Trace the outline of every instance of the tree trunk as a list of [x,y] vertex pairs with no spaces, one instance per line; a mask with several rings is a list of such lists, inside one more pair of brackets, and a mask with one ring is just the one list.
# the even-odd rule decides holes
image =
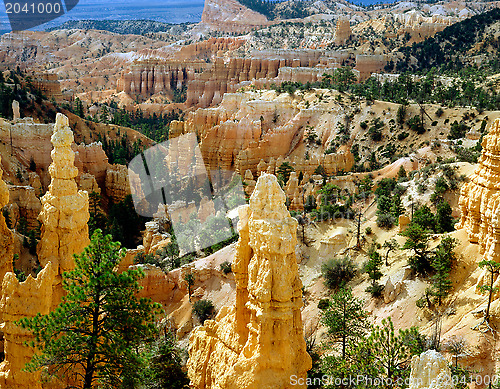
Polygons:
[[487,308],[485,316],[486,321],[489,321],[489,315],[490,307],[492,299],[493,291],[494,278],[494,274],[493,271],[491,272],[490,285],[489,296]]
[[342,343],[342,359],[345,360],[346,348],[346,303],[344,300],[343,309],[343,324]]
[[360,234],[361,216],[361,209],[359,212],[357,226],[357,249],[359,250],[361,248],[360,239]]

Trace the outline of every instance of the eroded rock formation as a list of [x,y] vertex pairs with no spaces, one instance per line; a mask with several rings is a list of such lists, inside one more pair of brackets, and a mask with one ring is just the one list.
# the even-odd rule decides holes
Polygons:
[[429,350],[418,356],[414,356],[411,362],[411,367],[410,384],[409,389],[451,389],[454,387],[452,379],[451,372],[446,359],[438,352],[434,350]]
[[125,197],[131,193],[127,166],[123,165],[116,164],[109,167],[106,172],[105,184],[106,190],[106,195],[116,203],[122,201]]
[[35,279],[29,275],[25,282],[19,282],[14,272],[8,272],[5,276],[2,283],[2,297],[0,303],[0,309],[3,321],[0,328],[4,332],[5,346],[5,359],[0,365],[0,389],[42,389],[41,372],[34,373],[22,371],[33,355],[35,350],[23,343],[34,340],[30,332],[19,327],[14,322],[25,317],[34,317],[39,313],[43,315],[50,313],[52,302],[53,285],[57,274],[57,269],[50,261]]
[[466,228],[470,243],[478,243],[480,247],[480,253],[490,260],[500,262],[500,221],[497,216],[500,210],[500,118],[491,125],[488,135],[483,138],[482,145],[483,149],[478,166],[468,182],[461,187],[459,202],[461,213],[461,219],[456,229]]
[[237,1],[233,0],[206,0],[202,15],[202,25],[205,25],[210,28],[219,31],[242,33],[240,32],[248,32],[255,28],[259,28],[271,24],[265,16],[246,7]]
[[290,388],[290,376],[304,377],[312,362],[306,351],[301,316],[302,299],[301,290],[302,284],[299,277],[295,253],[297,221],[290,217],[285,205],[285,196],[274,175],[263,174],[259,178],[249,204],[240,208],[240,220],[238,224],[240,236],[234,261],[232,267],[236,282],[236,304],[231,307],[223,307],[215,320],[206,321],[204,326],[196,328],[190,338],[188,372],[192,385],[198,389],[224,388],[255,389],[269,389]]
[[33,86],[50,99],[54,99],[55,101],[59,103],[63,101],[63,95],[62,95],[60,83],[59,83],[57,74],[51,73],[35,73],[33,76]]
[[321,163],[329,175],[341,170],[348,171],[352,168],[354,161],[353,155],[348,151],[308,158],[288,157],[303,139],[306,126],[312,122],[322,111],[315,108],[307,108],[299,109],[288,101],[276,98],[271,94],[267,96],[254,95],[250,93],[225,93],[219,108],[199,109],[189,114],[184,124],[183,133],[196,133],[201,140],[200,147],[205,162],[210,170],[234,170],[243,175],[248,168],[255,175],[258,170],[258,166],[260,162],[267,164],[266,169],[271,167],[271,174],[281,165],[270,162],[279,156],[288,156],[281,161],[294,162],[296,172],[301,171],[306,175],[311,175]]
[[29,230],[34,229],[38,227],[38,216],[42,208],[40,200],[36,197],[36,193],[34,188],[30,186],[17,186],[9,185],[8,187],[10,195],[8,210],[12,227],[16,226],[21,217],[27,221],[27,226]]
[[336,25],[335,42],[338,45],[343,45],[351,38],[352,32],[350,25],[350,20],[347,18],[339,18]]
[[[12,233],[7,226],[3,214],[0,214],[0,283],[4,276],[8,272],[12,272],[13,268],[12,264],[14,245],[14,239]],[[2,208],[8,204],[9,200],[9,190],[6,184],[2,179],[3,171],[0,167],[0,208]],[[1,167],[1,156],[0,158],[0,165]]]
[[[38,219],[42,222],[41,239],[37,248],[38,257],[42,266],[51,261],[56,268],[58,274],[54,293],[61,294],[61,276],[62,272],[73,269],[74,265],[73,254],[80,254],[89,243],[88,233],[89,207],[88,193],[84,191],[78,191],[75,178],[78,174],[78,170],[74,165],[75,154],[71,148],[74,138],[68,123],[68,118],[61,114],[57,114],[56,121],[51,139],[54,148],[51,154],[53,161],[49,168],[52,179],[49,190],[41,199],[42,210]],[[55,295],[54,304],[59,304],[61,295]]]

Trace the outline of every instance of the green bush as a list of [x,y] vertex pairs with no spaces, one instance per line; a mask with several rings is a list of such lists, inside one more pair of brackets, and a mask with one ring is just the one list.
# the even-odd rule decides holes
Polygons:
[[332,290],[334,290],[346,284],[350,281],[355,277],[357,273],[357,269],[353,261],[348,257],[343,257],[341,258],[335,258],[331,259],[322,265],[322,274],[324,278],[324,282],[326,287]]
[[388,213],[379,213],[377,216],[377,225],[381,228],[389,229],[393,227],[396,222],[395,218],[392,214]]
[[369,285],[366,289],[366,292],[370,293],[372,297],[376,298],[380,298],[382,295],[382,291],[383,293],[384,286],[379,284],[371,284],[373,285]]
[[414,117],[407,121],[407,124],[410,129],[414,131],[418,134],[424,134],[425,130],[421,117],[417,115],[414,116]]
[[450,133],[448,136],[448,139],[457,139],[464,138],[466,133],[470,128],[466,124],[462,122],[458,123],[457,121],[454,121],[451,126]]
[[328,309],[330,305],[330,300],[328,299],[321,299],[318,303],[318,309],[323,310]]
[[399,133],[397,137],[399,141],[401,141],[407,138],[410,134],[407,132],[401,132],[403,133]]
[[193,304],[193,313],[195,314],[202,324],[207,320],[213,317],[215,309],[214,305],[213,305],[212,301],[203,299],[198,301]]
[[232,264],[230,262],[226,261],[224,261],[224,262],[220,264],[220,270],[225,274],[231,273],[232,271]]

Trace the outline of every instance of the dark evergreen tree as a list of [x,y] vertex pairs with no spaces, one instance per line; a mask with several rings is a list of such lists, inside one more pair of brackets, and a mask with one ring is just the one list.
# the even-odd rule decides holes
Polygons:
[[322,311],[321,321],[328,329],[328,333],[332,343],[339,343],[341,347],[341,353],[342,359],[345,359],[347,346],[350,341],[363,337],[369,327],[367,319],[368,313],[363,309],[364,304],[362,300],[354,297],[350,288],[342,288],[334,295],[328,308]]
[[112,242],[110,235],[103,236],[101,230],[96,230],[89,245],[81,255],[75,255],[75,270],[63,273],[63,286],[67,294],[56,310],[46,315],[38,315],[32,318],[21,319],[17,324],[23,328],[32,331],[35,338],[32,346],[36,346],[38,350],[26,368],[31,371],[46,368],[45,372],[51,376],[57,375],[69,377],[77,382],[77,387],[85,389],[99,387],[133,387],[139,378],[141,368],[144,364],[144,360],[137,348],[141,343],[152,338],[156,333],[155,318],[161,311],[159,304],[152,303],[150,299],[138,298],[137,293],[140,289],[138,281],[144,275],[140,269],[131,269],[119,274],[114,270],[125,253],[118,243]]

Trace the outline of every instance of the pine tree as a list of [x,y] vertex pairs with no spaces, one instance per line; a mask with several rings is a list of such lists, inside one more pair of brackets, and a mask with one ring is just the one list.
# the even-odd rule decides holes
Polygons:
[[421,275],[426,275],[431,269],[431,262],[430,262],[428,245],[429,237],[429,231],[425,229],[418,224],[410,223],[406,230],[399,234],[407,238],[405,243],[402,248],[403,250],[409,249],[413,251],[413,255],[409,259],[409,264],[413,271]]
[[492,260],[484,260],[479,263],[479,267],[484,268],[488,271],[489,275],[489,280],[488,284],[479,286],[479,288],[483,293],[488,291],[488,302],[484,317],[484,321],[489,324],[490,316],[490,308],[492,300],[493,294],[497,292],[499,288],[494,286],[494,282],[495,278],[500,272],[500,263]]
[[438,305],[441,305],[442,301],[449,293],[452,288],[452,282],[449,276],[453,262],[456,260],[456,256],[453,250],[458,245],[458,241],[454,238],[450,236],[445,236],[440,243],[437,249],[432,265],[436,273],[432,277],[432,294],[436,297]]
[[321,320],[328,328],[328,332],[332,342],[341,344],[342,350],[341,355],[344,360],[346,356],[346,348],[349,341],[362,337],[368,328],[367,318],[368,314],[363,308],[363,301],[354,297],[350,288],[342,288],[334,295],[329,307],[322,312]]
[[380,269],[382,265],[382,258],[380,254],[376,250],[374,246],[372,245],[369,250],[368,254],[370,259],[366,262],[364,266],[364,270],[368,275],[372,282],[370,286],[365,290],[370,293],[371,293],[373,297],[379,297],[381,293],[382,288],[377,282],[383,275]]
[[283,184],[283,186],[287,184],[289,178],[291,173],[295,169],[287,162],[283,162],[279,167],[277,172],[278,177]]
[[138,281],[143,275],[142,269],[131,269],[119,274],[113,270],[125,254],[118,243],[112,241],[111,235],[103,236],[101,230],[96,230],[92,237],[91,242],[81,255],[75,255],[75,270],[63,273],[63,286],[67,294],[56,310],[46,315],[38,315],[32,318],[23,318],[18,323],[22,328],[32,331],[35,338],[31,345],[38,350],[26,367],[30,372],[43,368],[51,376],[55,375],[69,377],[76,382],[76,387],[86,389],[101,387],[132,387],[138,378],[140,369],[144,362],[137,348],[141,343],[152,338],[156,332],[155,320],[162,308],[149,299],[136,297],[140,287]]
[[182,368],[182,364],[181,349],[178,347],[175,335],[172,331],[165,329],[163,335],[158,338],[152,345],[148,362],[145,372],[145,388],[150,389],[189,389],[189,380],[186,373]]
[[451,207],[448,202],[442,200],[437,206],[436,219],[437,229],[439,233],[449,232],[454,230],[454,220],[452,216],[452,211]]
[[75,106],[74,113],[78,116],[82,118],[84,117],[84,111],[83,104],[79,98],[76,98],[75,101]]
[[393,323],[390,317],[382,320],[382,326],[375,326],[372,331],[366,342],[367,348],[372,351],[374,359],[374,364],[380,373],[391,379],[397,379],[409,373],[409,363],[413,355],[418,354],[422,351],[422,346],[421,337],[416,327],[412,327],[405,330],[400,329],[396,334]]
[[399,249],[399,245],[395,239],[393,238],[389,240],[384,242],[383,247],[387,249],[385,257],[385,265],[388,266],[389,266],[388,259],[389,253],[392,251]]
[[405,209],[402,204],[401,198],[402,197],[398,195],[394,195],[393,197],[392,195],[392,202],[390,210],[391,215],[392,215],[397,223],[399,216],[403,214],[405,210]]

